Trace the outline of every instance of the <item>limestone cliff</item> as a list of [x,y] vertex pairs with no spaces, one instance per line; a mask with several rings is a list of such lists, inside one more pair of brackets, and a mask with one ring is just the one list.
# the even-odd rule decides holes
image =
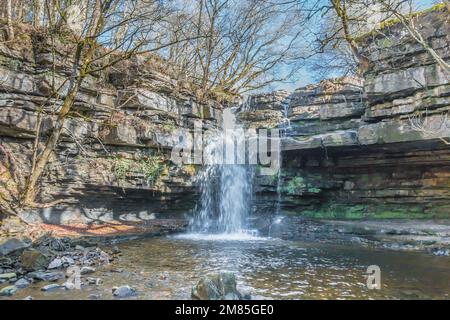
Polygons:
[[[196,192],[192,182],[197,168],[189,165],[176,167],[168,160],[171,148],[179,142],[178,129],[192,129],[194,119],[201,119],[206,127],[215,127],[221,113],[221,105],[212,100],[207,103],[198,103],[189,84],[171,76],[167,66],[155,56],[143,55],[122,63],[111,70],[86,79],[78,95],[69,119],[66,123],[61,141],[40,183],[38,201],[45,204],[62,198],[65,203],[49,208],[25,212],[26,217],[43,221],[58,222],[94,221],[98,219],[132,219],[154,217],[169,207],[173,211],[177,209],[184,210],[193,206]],[[30,168],[32,150],[38,127],[41,136],[45,136],[51,127],[62,99],[50,93],[60,86],[63,95],[66,84],[64,80],[70,67],[63,42],[52,52],[46,44],[49,40],[31,32],[22,34],[16,43],[0,43],[0,140],[4,158],[8,153],[11,157],[11,166],[2,166],[0,171],[2,186],[7,186],[6,197],[15,197]]]
[[[450,90],[449,75],[444,72],[422,46],[412,39],[400,24],[394,24],[378,32],[374,32],[360,39],[365,49],[363,53],[370,59],[370,67],[363,79],[347,78],[325,80],[317,84],[298,89],[288,97],[290,126],[283,141],[283,166],[280,190],[283,196],[283,208],[289,211],[315,217],[344,218],[378,217],[383,218],[400,217],[450,217],[450,146],[443,142],[450,140],[450,124],[446,118],[450,109]],[[444,9],[427,12],[418,17],[417,27],[420,33],[447,62],[450,58],[449,24],[449,13]],[[259,177],[258,210],[273,208],[269,200],[275,201],[277,177]],[[257,121],[280,103],[268,102],[256,106],[240,118],[249,122]]]

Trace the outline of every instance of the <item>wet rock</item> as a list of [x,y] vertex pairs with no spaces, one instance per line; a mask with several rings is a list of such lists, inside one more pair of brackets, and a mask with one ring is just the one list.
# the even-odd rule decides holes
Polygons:
[[30,243],[14,238],[6,241],[0,244],[0,256],[5,255],[28,248],[30,245]]
[[37,280],[44,281],[56,281],[64,278],[65,277],[63,272],[43,272],[37,271],[39,272],[32,272],[27,275],[27,277]]
[[28,287],[31,283],[31,282],[24,278],[22,278],[18,280],[13,284],[18,288],[24,288]]
[[17,278],[17,274],[15,273],[2,273],[4,274],[0,274],[0,282],[3,281],[3,282],[11,280],[15,278]]
[[94,273],[96,269],[92,267],[90,267],[84,266],[86,267],[82,267],[80,271],[81,275],[84,275]]
[[25,270],[30,271],[45,270],[49,263],[49,258],[41,252],[37,250],[33,249],[30,249],[23,252],[20,258],[20,261],[22,265]]
[[17,290],[17,287],[13,285],[12,285],[5,287],[1,289],[0,290],[0,296],[11,296],[15,294]]
[[125,286],[116,287],[112,289],[113,294],[115,297],[122,298],[131,297],[136,295],[136,290],[127,285],[123,285]]
[[50,284],[48,285],[47,285],[41,288],[41,291],[43,291],[47,292],[52,291],[56,289],[64,288],[64,286],[57,284]]
[[198,300],[241,300],[243,295],[239,292],[236,287],[236,279],[234,274],[229,272],[222,272],[210,274],[199,280],[197,284],[193,288],[191,294],[192,298]]

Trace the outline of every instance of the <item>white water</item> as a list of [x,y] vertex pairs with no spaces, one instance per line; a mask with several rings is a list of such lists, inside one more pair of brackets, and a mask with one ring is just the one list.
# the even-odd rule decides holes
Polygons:
[[223,128],[206,137],[203,152],[204,168],[198,178],[201,191],[200,205],[195,215],[190,222],[190,234],[180,236],[185,238],[196,239],[222,240],[226,239],[235,240],[251,240],[256,238],[254,231],[246,229],[246,219],[250,210],[252,195],[252,179],[253,175],[252,168],[245,164],[246,137],[243,128],[237,124],[232,109],[225,109],[223,113]]

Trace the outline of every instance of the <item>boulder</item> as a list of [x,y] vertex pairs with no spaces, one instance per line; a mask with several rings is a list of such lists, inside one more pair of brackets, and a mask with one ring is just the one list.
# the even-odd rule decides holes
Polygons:
[[236,279],[234,274],[230,272],[220,272],[218,273],[213,273],[206,276],[199,280],[197,284],[193,288],[191,294],[192,298],[198,300],[242,300],[242,294],[237,290],[236,285]]
[[11,253],[25,249],[29,247],[30,243],[14,238],[12,238],[0,244],[0,256],[7,255]]
[[30,271],[45,270],[49,263],[49,258],[41,252],[37,250],[33,249],[29,249],[29,250],[24,251],[21,256],[20,259],[22,265],[25,270]]
[[24,278],[22,278],[18,280],[13,284],[18,288],[24,288],[28,287],[31,283],[31,282]]
[[131,297],[136,295],[136,290],[127,285],[123,285],[125,286],[116,287],[112,289],[113,294],[115,297],[122,298]]
[[17,290],[17,287],[13,285],[12,285],[5,287],[1,289],[0,290],[0,296],[10,296],[14,295]]
[[12,279],[17,278],[17,277],[16,273],[2,273],[4,274],[0,274],[0,282],[4,281],[8,281]]

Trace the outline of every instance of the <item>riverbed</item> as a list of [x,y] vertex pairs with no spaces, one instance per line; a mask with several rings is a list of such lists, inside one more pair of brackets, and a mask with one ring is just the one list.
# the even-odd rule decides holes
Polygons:
[[[167,236],[156,238],[140,239],[118,244],[121,253],[110,265],[99,268],[88,277],[96,277],[101,279],[101,285],[83,285],[81,290],[56,289],[50,292],[39,291],[47,283],[41,282],[33,283],[29,288],[21,289],[11,298],[18,299],[30,296],[34,299],[113,299],[111,288],[117,286],[128,285],[136,289],[137,295],[128,299],[189,299],[192,286],[204,275],[212,271],[226,270],[236,273],[240,290],[251,295],[253,299],[450,299],[450,258],[415,252],[402,252],[360,247],[355,245],[344,246],[328,244],[253,237],[228,239],[218,237],[212,238]],[[368,289],[366,283],[366,272],[369,265],[378,265],[381,271],[381,289]]]

